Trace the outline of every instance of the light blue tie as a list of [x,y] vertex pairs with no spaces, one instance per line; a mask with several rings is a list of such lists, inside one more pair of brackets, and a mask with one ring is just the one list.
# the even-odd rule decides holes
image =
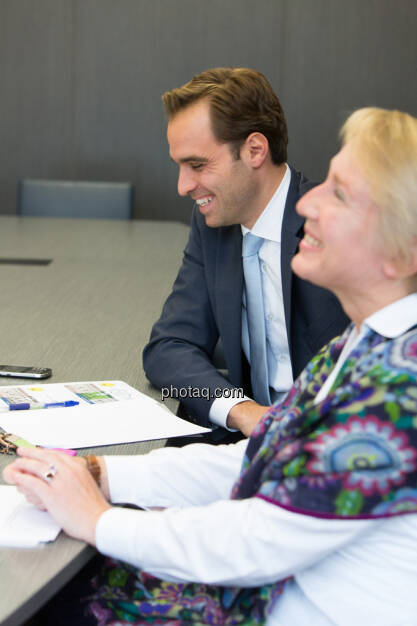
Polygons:
[[266,336],[264,306],[261,273],[258,253],[264,239],[249,232],[243,238],[242,254],[243,258],[243,268],[245,280],[246,301],[250,351],[251,381],[254,399],[259,403],[268,407],[271,403],[269,390],[266,348]]

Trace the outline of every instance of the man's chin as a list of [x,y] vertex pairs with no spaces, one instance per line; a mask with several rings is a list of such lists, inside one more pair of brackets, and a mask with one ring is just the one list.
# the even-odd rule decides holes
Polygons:
[[212,228],[216,228],[220,226],[222,224],[219,224],[212,218],[205,217],[205,222],[207,227]]
[[207,226],[211,228],[215,228],[223,225],[219,219],[217,218],[215,214],[208,213],[204,215],[205,222]]
[[205,220],[206,226],[210,228],[215,228],[231,226],[237,222],[227,220],[224,215],[220,215],[214,212],[208,212],[203,215]]

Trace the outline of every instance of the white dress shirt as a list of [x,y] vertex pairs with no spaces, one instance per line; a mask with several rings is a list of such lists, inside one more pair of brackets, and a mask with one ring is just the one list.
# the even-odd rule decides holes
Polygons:
[[[262,275],[262,286],[264,297],[264,306],[266,329],[266,343],[269,386],[279,394],[287,392],[293,383],[292,370],[286,327],[282,289],[281,270],[281,237],[282,223],[286,201],[291,179],[291,169],[286,164],[286,171],[280,184],[266,207],[254,225],[250,232],[255,235],[264,239],[259,252],[259,256]],[[214,400],[209,412],[209,418],[213,423],[227,428],[226,422],[229,411],[237,403],[250,399],[246,396],[242,398],[219,398]],[[245,292],[242,301],[242,347],[249,364],[250,356],[248,324],[246,310]],[[242,235],[250,231],[242,226]]]
[[[371,626],[415,626],[417,622],[417,515],[374,520],[345,520],[323,519],[291,512],[260,499],[229,500],[230,491],[238,476],[247,441],[225,446],[191,445],[181,449],[169,448],[154,451],[145,456],[105,457],[112,502],[129,502],[144,507],[169,507],[163,512],[143,512],[113,507],[101,515],[96,528],[97,547],[103,553],[133,564],[164,580],[200,582],[247,587],[269,583],[290,575],[295,576],[277,602],[267,621],[268,626],[303,626],[310,623],[316,626]],[[376,313],[363,322],[387,337],[397,337],[417,322],[417,294],[412,294]]]

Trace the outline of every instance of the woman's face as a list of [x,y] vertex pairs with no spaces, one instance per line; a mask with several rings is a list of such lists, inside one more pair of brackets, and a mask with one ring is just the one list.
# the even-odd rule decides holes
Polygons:
[[377,208],[371,198],[368,184],[363,176],[352,149],[348,143],[332,160],[327,178],[322,184],[314,188],[301,198],[297,205],[297,212],[306,218],[304,229],[305,235],[300,243],[299,250],[292,262],[292,268],[300,277],[331,290],[339,297],[370,290],[375,285],[385,279],[384,268],[385,255],[378,228]]

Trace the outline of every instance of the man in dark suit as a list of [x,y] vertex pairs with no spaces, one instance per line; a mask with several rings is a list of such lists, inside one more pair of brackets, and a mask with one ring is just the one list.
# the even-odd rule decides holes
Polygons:
[[[312,186],[303,175],[287,165],[287,128],[281,105],[266,78],[258,72],[244,68],[216,68],[197,75],[187,84],[164,94],[163,100],[168,118],[168,139],[171,157],[179,166],[178,191],[180,195],[189,195],[196,203],[192,218],[190,237],[184,253],[184,259],[173,288],[143,354],[144,369],[150,381],[168,395],[181,399],[187,418],[204,426],[212,426],[214,439],[222,440],[228,429],[249,434],[270,403],[282,397],[308,361],[329,339],[343,331],[348,322],[335,297],[327,291],[302,280],[292,274],[290,264],[303,234],[303,221],[295,211],[296,201]],[[257,242],[255,279],[242,256],[242,249],[252,236]],[[218,370],[213,361],[218,338],[222,344],[227,375]],[[257,380],[261,371],[264,381]]]

